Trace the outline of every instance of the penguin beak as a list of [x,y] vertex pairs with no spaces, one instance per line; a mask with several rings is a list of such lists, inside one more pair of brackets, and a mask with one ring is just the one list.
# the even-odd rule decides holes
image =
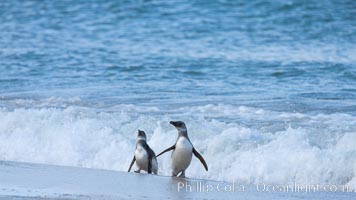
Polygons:
[[170,125],[171,124],[174,126],[176,126],[176,122],[172,121],[170,121]]

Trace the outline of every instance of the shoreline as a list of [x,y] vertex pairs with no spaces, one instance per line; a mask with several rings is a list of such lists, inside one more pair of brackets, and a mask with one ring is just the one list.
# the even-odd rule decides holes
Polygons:
[[184,199],[188,198],[199,199],[234,199],[238,198],[249,199],[333,199],[349,199],[356,196],[355,192],[312,192],[308,193],[298,192],[279,192],[257,191],[254,184],[241,184],[234,182],[228,182],[198,179],[189,179],[173,178],[165,176],[157,176],[146,174],[140,174],[106,170],[84,168],[36,164],[7,161],[0,161],[0,200],[5,199],[23,199],[27,200],[36,199],[95,199],[99,200],[104,199],[155,199],[159,198],[172,199]]

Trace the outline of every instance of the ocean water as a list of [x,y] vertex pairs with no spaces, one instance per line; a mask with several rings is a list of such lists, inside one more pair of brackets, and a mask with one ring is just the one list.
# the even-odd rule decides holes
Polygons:
[[[244,1],[190,1],[186,0],[152,1],[137,0],[131,1],[0,1],[0,160],[21,161],[126,171],[132,158],[138,129],[147,131],[149,145],[158,153],[174,143],[177,136],[175,129],[168,122],[172,120],[186,121],[190,138],[198,151],[204,156],[209,166],[209,172],[205,172],[203,166],[195,158],[185,174],[190,177],[251,183],[262,182],[282,184],[296,182],[301,183],[340,184],[356,187],[356,2],[352,0],[268,1],[264,0]],[[159,157],[159,174],[170,175],[170,155]]]

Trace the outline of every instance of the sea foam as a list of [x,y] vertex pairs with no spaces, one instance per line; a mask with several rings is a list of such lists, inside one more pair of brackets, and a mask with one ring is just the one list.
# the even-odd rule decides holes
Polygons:
[[[0,110],[0,160],[6,160],[115,170],[126,171],[132,158],[135,146],[138,129],[145,130],[148,136],[148,143],[156,154],[174,144],[177,136],[176,130],[168,122],[172,120],[182,120],[186,122],[191,140],[195,147],[205,158],[209,167],[209,172],[205,171],[198,159],[194,158],[186,173],[188,177],[249,183],[263,182],[281,184],[287,184],[297,182],[301,184],[316,183],[324,184],[328,183],[346,185],[356,189],[356,148],[354,144],[356,140],[356,119],[353,115],[342,114],[318,115],[269,111],[258,108],[228,105],[212,105],[207,105],[176,108],[165,112],[156,107],[142,107],[131,105],[117,105],[113,111],[109,112],[87,107],[72,106],[65,108],[18,108],[11,110],[4,108]],[[171,172],[170,159],[170,152],[159,157],[159,174],[169,176]]]

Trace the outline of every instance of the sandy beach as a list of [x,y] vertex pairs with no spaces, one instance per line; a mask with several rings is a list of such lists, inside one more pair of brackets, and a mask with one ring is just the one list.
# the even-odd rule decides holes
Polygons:
[[192,179],[188,178],[184,179],[150,175],[104,170],[36,164],[2,161],[0,164],[0,199],[25,199],[96,199],[100,200],[105,199],[252,199],[335,199],[351,199],[355,197],[355,193],[343,193],[339,192],[333,193],[313,192],[315,193],[295,192],[276,192],[258,191],[255,185],[246,185],[229,182],[221,182],[208,180]]

